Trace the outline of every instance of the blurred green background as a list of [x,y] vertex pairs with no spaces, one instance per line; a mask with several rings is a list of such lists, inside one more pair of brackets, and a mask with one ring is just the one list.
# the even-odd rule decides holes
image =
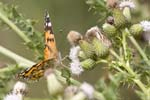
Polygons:
[[[86,30],[93,26],[103,24],[98,22],[98,15],[93,15],[93,11],[89,11],[89,6],[84,2],[87,0],[0,0],[0,2],[2,2],[6,4],[13,4],[18,6],[18,11],[23,14],[26,18],[31,18],[37,20],[38,22],[35,26],[35,28],[43,34],[44,30],[44,22],[43,24],[44,18],[44,14],[45,10],[49,11],[53,27],[53,31],[54,31],[58,49],[59,49],[60,52],[61,50],[62,56],[66,55],[69,51],[70,46],[66,38],[67,34],[70,30],[75,30],[83,34],[84,32],[85,34]],[[24,42],[19,36],[12,31],[7,29],[1,26],[0,31],[0,45],[1,45],[24,57],[29,59],[35,61],[34,56],[35,58],[35,53],[31,50],[27,49],[27,47],[23,44]],[[29,84],[29,92],[27,96],[37,98],[47,98],[48,96],[45,79],[42,79],[42,81],[37,82]],[[98,78],[102,75],[106,75],[104,74],[105,72],[101,70],[105,68],[105,66],[104,65],[102,69],[100,65],[93,70],[88,72],[85,72],[81,77],[77,77],[78,80],[83,81],[82,79],[90,83],[95,83]],[[150,16],[150,12],[148,12],[149,7],[148,4],[149,0],[140,0],[138,12],[133,15],[138,16],[137,19],[134,19],[135,21],[140,18],[146,18]],[[122,89],[122,94],[125,94],[124,100],[138,100],[132,92],[134,92],[132,90],[127,92],[126,87]],[[11,63],[16,63],[1,54],[0,55],[0,62]],[[141,10],[142,10],[141,7],[146,10],[140,11]]]

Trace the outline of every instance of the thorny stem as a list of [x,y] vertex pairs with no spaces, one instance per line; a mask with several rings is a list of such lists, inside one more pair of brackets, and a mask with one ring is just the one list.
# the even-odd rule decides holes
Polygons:
[[[25,67],[28,67],[34,65],[32,64],[36,64],[35,63],[23,57],[18,55],[7,49],[2,46],[0,46],[0,53],[1,53],[10,58],[14,60],[19,64],[20,64]],[[95,90],[94,93],[94,97],[99,100],[105,100],[105,98],[102,93],[99,92]],[[70,78],[71,83],[78,86],[81,84],[80,82],[72,78]],[[55,69],[55,73],[61,78],[62,78],[63,81],[64,79],[65,78],[61,76],[61,72],[60,71]]]
[[150,60],[149,60],[144,52],[136,41],[134,37],[130,35],[129,38],[130,40],[139,52],[148,66],[150,67]]
[[145,94],[148,96],[149,95],[147,89],[146,89],[144,84],[139,80],[137,79],[132,80],[139,86],[144,93]]
[[27,43],[31,41],[28,37],[26,37],[24,33],[11,21],[1,12],[3,11],[0,11],[0,19],[6,23],[11,29],[12,27],[12,31],[13,29],[23,40],[27,42]]
[[[122,58],[120,57],[119,56],[115,51],[111,50],[110,49],[110,53],[120,61],[122,62],[123,66],[128,72],[129,74],[133,76],[133,80],[139,87],[143,92],[145,94],[146,94],[147,97],[149,97],[148,91],[145,86],[140,80],[135,77],[136,75],[136,74],[133,70],[129,64],[130,63],[126,63],[120,59]],[[137,43],[133,37],[128,37],[132,39],[130,40],[133,40],[135,45],[138,47],[136,48],[140,50],[139,53],[140,51],[143,55],[145,59],[147,59],[146,62],[148,60],[144,52],[142,50]],[[126,49],[125,41],[126,43],[125,38],[123,35],[124,41],[123,39],[123,44],[124,52],[125,52],[126,52],[125,48]],[[123,53],[125,54],[126,54],[126,53]],[[122,70],[121,71],[122,73]]]

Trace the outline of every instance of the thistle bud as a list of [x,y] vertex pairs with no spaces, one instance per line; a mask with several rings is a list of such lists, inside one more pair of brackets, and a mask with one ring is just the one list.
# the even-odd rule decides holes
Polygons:
[[143,30],[143,29],[141,25],[142,24],[135,24],[131,26],[130,29],[130,33],[133,35],[139,35]]
[[102,57],[106,55],[107,53],[108,55],[109,47],[110,47],[107,43],[100,41],[96,38],[95,39],[94,38],[92,42],[94,49],[95,53],[98,57]]
[[123,14],[126,18],[128,22],[131,22],[131,15],[130,8],[129,7],[125,7],[123,10]]
[[79,43],[81,49],[85,54],[88,58],[89,56],[89,58],[94,56],[94,52],[91,44],[84,40],[80,40]]
[[94,60],[89,58],[90,59],[83,60],[85,61],[80,62],[82,68],[86,69],[89,70],[87,69],[92,69],[94,67],[95,63],[95,61]]
[[117,33],[115,32],[117,31],[115,27],[114,26],[107,23],[106,23],[104,24],[103,24],[102,28],[103,26],[103,31],[109,35],[112,36]]
[[82,39],[82,35],[78,32],[74,31],[70,31],[67,36],[67,38],[71,45],[75,46],[78,45],[80,39],[81,40]]
[[47,84],[48,90],[50,94],[50,95],[54,96],[63,92],[65,87],[64,86],[65,83],[64,83],[59,80],[58,79],[56,75],[55,74],[52,69],[48,69],[45,73],[45,75],[47,79]]
[[126,23],[126,19],[121,10],[119,9],[113,9],[113,11],[114,23],[117,28],[123,27]]

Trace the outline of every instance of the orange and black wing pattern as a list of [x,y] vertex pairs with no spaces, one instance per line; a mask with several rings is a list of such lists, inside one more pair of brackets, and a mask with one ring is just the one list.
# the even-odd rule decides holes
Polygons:
[[58,53],[55,40],[54,34],[52,28],[52,26],[48,12],[46,12],[45,19],[45,26],[44,24],[45,34],[44,32],[45,36],[45,38],[44,36],[45,40],[44,38],[45,42],[44,57],[45,60],[53,58],[57,59],[58,55]]
[[55,63],[53,63],[57,58],[58,54],[57,51],[58,53],[56,46],[54,34],[52,30],[52,26],[48,12],[47,11],[45,15],[45,19],[44,30],[45,28],[44,37],[44,41],[45,45],[44,52],[44,60],[39,62],[39,63],[36,64],[29,68],[28,68],[22,72],[17,75],[17,77],[29,80],[37,80],[43,76],[46,68],[50,66],[50,67],[55,65],[52,65]]

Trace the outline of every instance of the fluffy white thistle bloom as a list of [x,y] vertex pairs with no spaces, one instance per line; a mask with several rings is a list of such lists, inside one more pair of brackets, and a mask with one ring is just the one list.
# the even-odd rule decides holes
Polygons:
[[4,96],[4,100],[23,100],[23,96],[26,92],[27,91],[27,87],[25,83],[18,81],[14,86],[12,93],[11,93],[7,95],[6,96],[5,98]]
[[77,60],[73,60],[70,64],[70,69],[72,74],[76,75],[80,75],[84,70],[83,69],[80,65],[80,63],[78,59]]
[[64,100],[71,100],[72,97],[77,94],[78,90],[79,91],[77,86],[76,86],[70,85],[72,86],[69,86],[65,89],[64,94]]
[[143,28],[144,31],[150,31],[150,21],[141,21],[140,23]]
[[135,4],[130,0],[126,0],[128,1],[122,1],[119,5],[119,6],[121,9],[127,7],[131,8],[135,8]]
[[22,100],[22,98],[16,94],[11,93],[11,94],[6,95],[6,98],[5,96],[3,100]]
[[92,99],[93,98],[94,90],[93,86],[92,86],[89,84],[85,82],[80,86],[80,89],[87,95],[89,99]]
[[78,59],[78,55],[80,50],[80,47],[78,46],[73,46],[70,50],[69,58],[72,60],[77,60]]
[[27,89],[27,87],[25,83],[19,81],[14,85],[13,92],[15,94],[20,94],[24,95],[26,93]]

